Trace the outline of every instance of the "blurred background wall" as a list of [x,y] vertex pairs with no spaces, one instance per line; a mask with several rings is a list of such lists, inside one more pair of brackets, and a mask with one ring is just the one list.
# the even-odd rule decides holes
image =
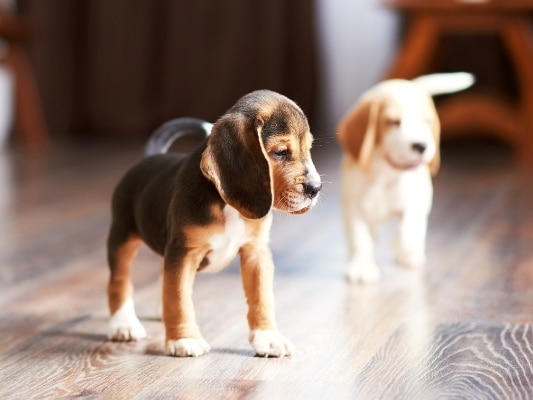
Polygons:
[[[401,37],[403,21],[397,13],[382,6],[380,0],[194,0],[16,0],[14,8],[33,23],[34,33],[29,44],[29,52],[50,133],[54,137],[119,137],[144,138],[163,121],[180,116],[193,116],[212,121],[222,114],[243,94],[256,89],[267,88],[281,92],[298,102],[310,120],[314,135],[333,137],[337,122],[363,91],[384,77],[394,56]],[[512,89],[513,74],[496,39],[475,37],[470,40],[443,39],[434,70],[471,70],[477,75],[479,88],[489,81]],[[0,0],[9,4],[15,0]]]
[[296,100],[308,115],[314,115],[317,89],[317,63],[314,4],[307,0],[276,0],[260,1],[238,0],[215,1],[207,0],[184,1],[168,0],[45,0],[18,0],[20,13],[34,20],[38,34],[32,44],[31,51],[51,132],[64,135],[135,135],[148,132],[165,120],[186,115],[212,120],[221,115],[242,95],[252,90],[266,88],[279,91]]
[[271,0],[265,1],[231,0],[218,1],[206,0],[185,1],[167,0],[18,0],[18,11],[35,23],[36,35],[31,43],[30,52],[50,131],[56,136],[145,135],[163,121],[178,116],[188,115],[213,120],[223,113],[241,95],[259,88],[277,90],[297,101],[309,117],[316,135],[332,135],[337,121],[362,91],[380,78],[393,52],[396,32],[396,16],[380,7],[377,0]]
[[335,132],[336,125],[340,119],[362,93],[382,78],[395,53],[398,42],[399,16],[390,10],[381,6],[379,0],[315,0],[317,17],[318,43],[321,55],[320,64],[321,72],[320,97],[318,102],[319,116],[319,129],[328,133]]

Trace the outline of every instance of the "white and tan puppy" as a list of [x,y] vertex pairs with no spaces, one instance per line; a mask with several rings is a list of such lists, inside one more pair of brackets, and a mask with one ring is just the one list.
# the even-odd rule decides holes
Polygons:
[[428,216],[431,210],[433,193],[432,176],[437,173],[440,163],[439,145],[440,131],[440,122],[431,96],[450,93],[465,89],[474,83],[474,78],[470,73],[454,73],[426,75],[413,80],[398,79],[383,81],[366,92],[341,121],[338,127],[338,138],[344,151],[341,169],[343,198],[342,202],[349,254],[347,276],[350,281],[369,282],[379,280],[381,274],[374,256],[377,225],[393,217],[400,218],[395,243],[395,253],[398,264],[409,267],[422,267],[425,262],[425,245]]

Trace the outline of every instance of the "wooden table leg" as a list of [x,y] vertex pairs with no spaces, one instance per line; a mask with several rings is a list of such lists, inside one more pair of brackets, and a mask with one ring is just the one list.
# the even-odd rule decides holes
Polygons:
[[529,20],[529,16],[525,16],[508,17],[502,27],[502,34],[505,44],[508,49],[515,68],[520,90],[519,111],[519,117],[522,122],[522,134],[517,143],[516,142],[517,160],[520,166],[533,166],[533,38],[533,32]]
[[4,58],[4,62],[10,67],[14,76],[15,116],[16,127],[22,136],[23,142],[26,149],[33,152],[41,152],[46,150],[49,145],[49,138],[44,115],[39,96],[34,76],[26,54],[23,49],[16,46],[10,46],[8,51]]
[[438,24],[434,17],[423,15],[413,15],[404,42],[401,46],[393,65],[388,72],[386,78],[390,79],[394,78],[411,79],[428,72],[433,55],[437,45],[439,33]]

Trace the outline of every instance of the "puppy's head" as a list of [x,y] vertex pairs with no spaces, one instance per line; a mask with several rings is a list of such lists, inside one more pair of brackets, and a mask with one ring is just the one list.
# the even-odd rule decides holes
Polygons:
[[313,140],[306,117],[300,108],[291,100],[277,93],[265,90],[253,92],[243,97],[225,114],[214,125],[201,161],[201,168],[204,175],[213,182],[225,202],[238,210],[244,217],[255,219],[264,217],[272,208],[289,213],[297,214],[306,212],[316,203],[321,186],[321,181],[311,158],[310,151]]
[[440,163],[439,143],[440,139],[440,125],[436,110],[431,96],[412,81],[402,80],[388,80],[379,84],[364,94],[361,99],[339,124],[338,130],[340,142],[349,154],[356,159],[364,170],[368,170],[372,157],[383,157],[389,164],[398,169],[403,170],[413,169],[422,164],[428,164],[433,175],[437,173]]

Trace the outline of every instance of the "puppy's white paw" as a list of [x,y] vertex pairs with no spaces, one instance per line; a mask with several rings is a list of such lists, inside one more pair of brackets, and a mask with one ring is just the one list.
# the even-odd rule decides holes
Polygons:
[[425,264],[426,258],[424,253],[416,252],[409,253],[405,252],[400,254],[396,257],[396,262],[400,265],[407,268],[418,269],[422,268]]
[[255,351],[258,356],[269,357],[280,357],[289,356],[294,353],[294,348],[291,342],[277,331],[267,330],[254,330],[250,332],[249,340]]
[[136,341],[145,338],[147,334],[145,329],[137,317],[133,305],[133,301],[130,299],[124,303],[122,307],[113,314],[110,319],[108,329],[108,338],[115,341]]
[[346,272],[347,278],[350,282],[369,283],[375,282],[379,281],[381,277],[381,273],[378,267],[374,262],[370,261],[371,262],[352,262],[348,264]]
[[182,357],[197,357],[205,354],[209,352],[210,348],[209,344],[202,338],[183,338],[176,340],[170,340],[166,342],[166,353],[171,356]]
[[126,319],[119,318],[115,318],[116,314],[115,313],[109,322],[109,327],[107,333],[107,337],[112,340],[120,342],[127,342],[135,340],[139,340],[146,337],[146,331],[137,317]]

